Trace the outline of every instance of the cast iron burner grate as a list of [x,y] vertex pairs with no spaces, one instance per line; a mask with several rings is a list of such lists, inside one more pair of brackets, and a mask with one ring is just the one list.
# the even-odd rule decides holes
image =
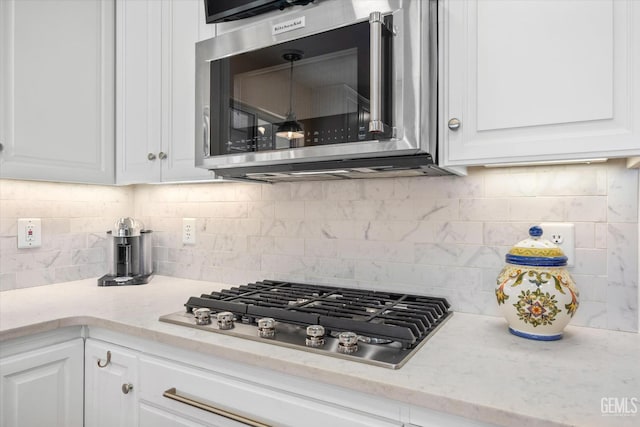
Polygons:
[[243,323],[254,324],[258,318],[271,317],[277,321],[301,326],[322,325],[330,335],[348,330],[364,337],[400,342],[405,349],[411,349],[418,345],[440,326],[451,314],[448,310],[450,306],[446,299],[442,298],[345,288],[280,281],[266,280],[190,298],[185,305],[188,314],[199,308],[209,308],[213,313],[228,311]]

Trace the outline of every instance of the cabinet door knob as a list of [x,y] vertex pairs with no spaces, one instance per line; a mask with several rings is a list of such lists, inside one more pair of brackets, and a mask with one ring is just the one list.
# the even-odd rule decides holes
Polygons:
[[163,160],[167,158],[167,154],[163,152],[159,152],[158,156],[160,160]]
[[456,118],[453,118],[448,121],[448,126],[450,130],[454,130],[454,131],[459,129],[461,125],[461,121],[460,120]]
[[122,386],[122,391],[124,394],[128,394],[133,388],[133,384],[129,383],[124,383]]
[[156,155],[153,153],[148,153],[148,157],[147,155],[148,160],[152,161],[156,159]]

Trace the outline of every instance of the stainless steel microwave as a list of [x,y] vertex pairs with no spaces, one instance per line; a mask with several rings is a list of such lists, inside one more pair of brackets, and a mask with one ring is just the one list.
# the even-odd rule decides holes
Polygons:
[[339,178],[364,178],[378,176],[441,175],[448,173],[437,166],[437,134],[436,130],[437,88],[437,2],[416,0],[319,0],[314,3],[288,11],[265,14],[196,44],[196,165],[212,170],[220,177],[268,181]]

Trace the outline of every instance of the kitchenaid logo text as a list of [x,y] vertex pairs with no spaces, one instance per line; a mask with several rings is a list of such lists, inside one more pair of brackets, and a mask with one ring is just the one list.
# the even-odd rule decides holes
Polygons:
[[603,397],[601,400],[601,411],[602,415],[613,416],[634,416],[637,414],[640,407],[640,399],[636,397]]
[[305,27],[305,16],[288,21],[276,24],[272,28],[272,35],[275,35]]

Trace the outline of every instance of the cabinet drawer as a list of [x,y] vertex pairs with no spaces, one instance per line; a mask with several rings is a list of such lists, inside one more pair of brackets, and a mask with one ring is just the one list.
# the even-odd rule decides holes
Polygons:
[[[254,420],[265,425],[282,426],[331,427],[383,427],[400,426],[402,423],[373,416],[347,408],[305,397],[292,390],[287,391],[266,387],[218,373],[184,365],[161,359],[143,356],[140,361],[140,396],[141,400],[169,412],[203,422],[208,425],[219,423],[221,415],[216,415],[201,407],[212,407],[220,409],[238,417],[241,423],[252,425],[242,420]],[[176,395],[190,403],[174,400]]]
[[234,422],[230,420],[225,423],[218,423],[212,424],[208,423],[204,424],[181,416],[141,402],[139,409],[139,427],[202,427],[205,425],[208,427],[237,427],[239,424],[229,424]]

